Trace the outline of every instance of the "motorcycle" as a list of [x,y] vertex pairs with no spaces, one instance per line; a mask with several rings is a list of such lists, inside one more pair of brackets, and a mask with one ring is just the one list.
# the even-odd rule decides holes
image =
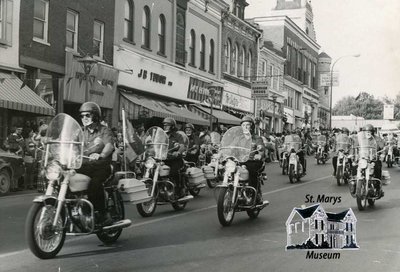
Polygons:
[[393,153],[394,146],[392,142],[390,140],[385,147],[386,153],[385,160],[387,164],[387,167],[390,168],[394,165],[392,164],[395,163],[395,159]]
[[[118,187],[118,179],[114,179],[112,175],[104,180],[106,211],[111,214],[112,224],[106,226],[96,220],[93,205],[88,199],[87,192],[91,178],[75,171],[81,167],[84,158],[83,153],[84,140],[82,128],[70,115],[60,113],[49,124],[44,142],[45,148],[42,162],[45,176],[47,180],[47,186],[45,194],[35,198],[26,218],[25,232],[29,247],[33,254],[42,259],[54,258],[62,248],[67,235],[77,236],[82,235],[96,234],[103,243],[108,244],[115,242],[119,237],[123,229],[131,225],[131,221],[125,218],[124,205]],[[95,145],[104,145],[100,139]]]
[[375,206],[375,201],[383,197],[382,185],[383,185],[381,180],[373,177],[374,169],[374,164],[373,159],[377,157],[380,152],[377,152],[376,146],[371,146],[367,137],[364,131],[358,133],[358,161],[357,176],[350,181],[349,184],[350,193],[353,198],[356,198],[357,206],[360,211],[364,210],[367,206],[367,202],[369,206]]
[[214,188],[217,186],[218,182],[222,181],[222,171],[223,167],[220,163],[220,156],[218,152],[220,147],[221,142],[221,138],[220,134],[216,132],[211,132],[210,135],[211,140],[211,144],[204,148],[208,150],[208,154],[211,156],[210,161],[207,166],[203,166],[203,171],[205,175],[207,182],[208,187],[210,188]]
[[[196,163],[187,161],[184,160],[184,166],[180,173],[180,177],[183,181],[189,192],[193,196],[199,195],[201,189],[205,187],[206,180],[203,172],[201,169],[196,167]],[[182,131],[177,131],[181,135],[184,140],[185,151],[183,157],[185,158],[187,153],[193,150],[189,148],[189,139],[187,135]]]
[[299,182],[300,182],[301,177],[305,176],[304,175],[303,167],[297,154],[298,152],[302,150],[301,147],[301,140],[299,136],[297,135],[288,135],[286,136],[285,137],[285,143],[287,144],[289,152],[288,157],[288,174],[290,183]]
[[[257,204],[257,195],[262,193],[260,188],[255,188],[249,185],[249,172],[244,165],[251,155],[259,150],[251,151],[252,144],[251,135],[244,133],[241,126],[230,128],[224,135],[221,142],[220,154],[224,165],[224,175],[222,184],[217,186],[219,190],[217,201],[217,212],[219,221],[222,226],[229,226],[233,220],[235,212],[246,211],[250,218],[257,218],[261,210],[269,204],[268,200],[260,204]],[[259,171],[258,175],[259,185],[266,179],[266,175]]]
[[326,137],[325,135],[318,135],[316,145],[317,147],[315,155],[316,160],[318,165],[321,164],[325,164],[326,162],[329,158],[329,155],[326,151],[325,153]]
[[351,177],[351,166],[349,163],[349,159],[352,157],[347,154],[349,147],[350,141],[348,135],[344,134],[338,134],[336,137],[336,150],[338,150],[337,160],[336,173],[336,177],[337,185],[339,186],[343,183],[348,184],[348,182]]
[[169,176],[170,172],[170,167],[164,164],[169,152],[175,151],[179,147],[179,143],[169,150],[169,138],[165,131],[159,127],[153,126],[146,133],[144,139],[145,151],[144,155],[145,159],[144,168],[144,174],[141,181],[145,183],[148,190],[148,194],[151,198],[149,201],[143,202],[136,205],[138,213],[144,217],[149,217],[153,215],[156,209],[157,205],[161,205],[170,203],[175,210],[183,210],[190,199],[194,199],[192,195],[187,195],[187,189],[184,185],[185,196],[180,198],[177,193],[175,184],[171,181]]

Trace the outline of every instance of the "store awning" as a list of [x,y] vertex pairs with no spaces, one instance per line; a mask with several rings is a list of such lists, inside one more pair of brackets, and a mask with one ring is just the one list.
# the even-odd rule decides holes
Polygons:
[[171,117],[178,121],[186,123],[192,123],[198,125],[207,125],[208,121],[204,119],[200,116],[190,111],[183,106],[172,103],[164,102],[157,100],[143,97],[139,95],[121,92],[122,95],[125,99],[125,101],[121,101],[121,106],[127,110],[128,118],[133,119],[138,119],[141,114],[145,111],[148,117],[154,117],[152,116],[163,118],[167,117]]
[[55,110],[51,106],[40,97],[31,89],[27,86],[21,87],[23,83],[19,78],[14,75],[3,73],[0,72],[0,108],[5,108],[15,110],[28,112],[33,113],[39,115],[55,115]]
[[[242,120],[238,118],[221,110],[213,109],[212,114],[215,118],[217,118],[219,123],[234,125],[239,125],[241,121]],[[206,112],[209,116],[210,112],[210,108],[207,108],[200,105],[195,105],[197,106],[193,109],[197,108],[201,111]]]

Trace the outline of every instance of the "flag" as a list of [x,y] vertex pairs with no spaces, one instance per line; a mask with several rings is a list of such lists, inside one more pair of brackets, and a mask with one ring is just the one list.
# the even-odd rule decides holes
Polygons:
[[355,99],[355,101],[358,101],[360,99],[361,95],[361,93],[359,93]]
[[144,150],[144,146],[141,140],[130,122],[126,118],[126,132],[124,136],[125,137],[124,142],[125,140],[125,155],[129,162],[131,162],[135,160],[139,155],[143,154]]

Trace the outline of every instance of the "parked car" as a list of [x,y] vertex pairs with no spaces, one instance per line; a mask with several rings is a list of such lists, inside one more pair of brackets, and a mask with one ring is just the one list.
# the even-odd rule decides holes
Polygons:
[[18,187],[18,181],[24,177],[25,171],[25,167],[24,162],[22,157],[6,151],[0,149],[0,195],[7,194],[10,190]]

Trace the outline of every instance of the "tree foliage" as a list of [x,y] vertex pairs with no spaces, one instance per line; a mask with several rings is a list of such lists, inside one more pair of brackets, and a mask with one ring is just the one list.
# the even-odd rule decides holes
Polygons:
[[[372,95],[365,92],[361,92],[357,97],[347,96],[338,101],[332,109],[333,115],[339,116],[344,115],[344,116],[352,114],[353,115],[362,117],[366,119],[383,119],[383,113],[384,103],[376,98]],[[399,106],[400,110],[400,96],[398,96]],[[395,113],[396,115],[396,108]]]

